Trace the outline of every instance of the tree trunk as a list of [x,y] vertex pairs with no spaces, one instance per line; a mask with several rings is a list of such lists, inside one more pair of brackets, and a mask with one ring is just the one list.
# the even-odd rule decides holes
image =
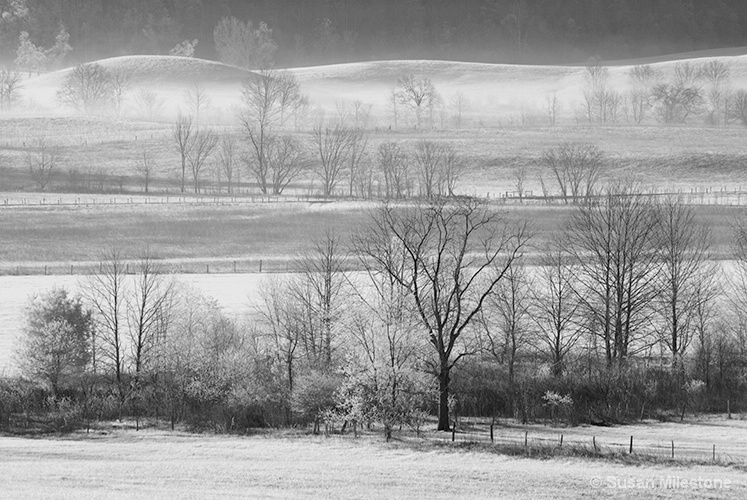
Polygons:
[[449,412],[449,394],[450,370],[447,368],[442,368],[438,376],[439,386],[439,401],[438,424],[437,431],[450,431]]

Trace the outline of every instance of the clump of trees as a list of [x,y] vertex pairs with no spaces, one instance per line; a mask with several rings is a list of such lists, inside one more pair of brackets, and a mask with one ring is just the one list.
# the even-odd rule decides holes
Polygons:
[[[747,296],[743,227],[735,232],[734,270],[726,280],[711,261],[711,235],[692,207],[675,198],[660,201],[641,195],[634,185],[616,182],[603,186],[596,197],[577,200],[568,219],[541,245],[530,246],[533,231],[524,223],[511,221],[496,207],[472,199],[435,197],[408,204],[383,204],[372,211],[367,222],[349,238],[327,229],[293,262],[292,274],[268,279],[252,306],[252,319],[245,323],[226,316],[212,300],[176,283],[152,257],[129,261],[113,250],[102,261],[97,272],[82,285],[80,299],[58,290],[33,300],[19,357],[25,378],[0,383],[0,423],[7,427],[24,415],[49,415],[60,429],[104,418],[131,416],[138,426],[144,420],[231,432],[255,426],[308,425],[317,432],[323,425],[354,433],[375,425],[388,440],[402,425],[418,432],[432,414],[438,417],[438,430],[450,429],[461,415],[516,417],[519,421],[615,422],[662,415],[681,418],[692,411],[738,409],[744,405],[744,302]],[[530,261],[526,250],[541,254]]]

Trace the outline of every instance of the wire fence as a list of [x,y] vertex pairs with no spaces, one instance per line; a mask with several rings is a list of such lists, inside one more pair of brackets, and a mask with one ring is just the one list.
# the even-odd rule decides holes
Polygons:
[[[141,194],[89,194],[85,195],[69,194],[64,195],[27,193],[23,196],[0,198],[0,207],[105,206],[134,205],[219,205],[285,203],[329,203],[351,201],[373,201],[385,198],[352,196],[341,192],[330,196],[297,192],[303,190],[299,190],[293,194],[271,195],[253,193],[246,191],[242,193],[193,195],[176,194],[165,191],[153,195]],[[737,206],[747,205],[747,191],[743,191],[740,186],[736,189],[725,187],[718,188],[702,187],[676,190],[651,188],[637,194],[660,200],[676,197],[688,205]],[[589,198],[543,194],[539,195],[529,191],[520,193],[513,191],[479,193],[474,190],[469,196],[483,199],[493,203],[513,205],[573,205]],[[415,201],[419,199],[416,195],[398,201]]]
[[[724,438],[709,443],[705,437],[699,441],[682,439],[666,435],[666,431],[653,432],[654,428],[645,432],[632,427],[627,434],[624,428],[568,428],[505,426],[494,424],[485,419],[462,419],[452,425],[452,432],[428,433],[420,433],[421,438],[444,442],[486,444],[510,449],[516,452],[531,454],[538,452],[547,452],[569,450],[598,455],[634,455],[678,460],[707,461],[718,463],[747,463],[747,444],[734,442]],[[402,436],[416,436],[415,431],[401,430]]]
[[[705,438],[698,441],[666,436],[664,429],[654,438],[650,437],[654,430],[631,429],[627,435],[622,428],[611,428],[599,427],[599,429],[526,426],[503,426],[484,419],[461,419],[453,424],[451,431],[445,432],[424,431],[418,432],[405,427],[392,430],[393,437],[400,439],[421,439],[427,441],[460,444],[475,444],[490,446],[517,454],[529,455],[561,453],[606,456],[620,456],[629,455],[686,461],[709,462],[720,464],[747,464],[747,444],[736,443],[725,437],[716,442],[707,442]],[[350,430],[345,434],[328,427],[325,431],[326,436],[336,436],[344,439],[353,437],[354,433]]]

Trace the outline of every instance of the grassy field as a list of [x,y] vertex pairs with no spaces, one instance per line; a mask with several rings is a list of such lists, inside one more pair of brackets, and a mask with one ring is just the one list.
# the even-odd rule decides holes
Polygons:
[[[21,207],[0,207],[0,274],[14,274],[19,267],[31,274],[42,273],[44,264],[57,265],[59,273],[69,263],[98,263],[104,250],[115,246],[126,254],[136,257],[148,249],[157,257],[170,260],[172,264],[194,260],[213,262],[240,260],[289,260],[305,249],[326,229],[333,230],[344,239],[362,228],[378,205],[374,202],[311,203],[307,202],[243,203],[168,204],[126,204],[121,197],[118,205],[103,203],[85,206],[32,205]],[[551,232],[560,228],[573,209],[563,205],[541,206],[514,204],[496,208],[505,211],[505,218],[509,224],[526,220],[531,223],[536,247],[541,248]],[[745,208],[735,206],[705,206],[698,209],[699,216],[712,230],[716,239],[714,248],[717,253],[728,254],[732,240],[731,228]]]
[[[377,438],[350,439],[276,435],[246,437],[193,435],[150,430],[141,432],[121,431],[100,435],[29,439],[10,437],[0,438],[0,490],[6,498],[236,498],[429,498],[578,499],[694,498],[735,499],[747,496],[747,477],[742,470],[726,467],[658,463],[635,465],[577,458],[529,459],[408,442],[383,443]],[[665,488],[666,478],[672,478],[680,487]],[[729,486],[722,489],[708,488],[715,480]]]

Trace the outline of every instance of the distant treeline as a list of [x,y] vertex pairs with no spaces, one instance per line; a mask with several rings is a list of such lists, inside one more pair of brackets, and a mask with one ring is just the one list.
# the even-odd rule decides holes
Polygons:
[[747,45],[747,2],[738,0],[501,0],[191,0],[0,0],[0,62],[9,63],[14,60],[20,32],[28,31],[34,44],[47,47],[53,45],[61,23],[69,32],[74,51],[67,62],[81,62],[125,54],[166,54],[180,41],[198,39],[197,57],[216,59],[213,30],[223,16],[267,23],[279,48],[275,62],[279,66],[400,58],[433,58],[491,62],[574,63],[596,56],[607,60],[649,56],[685,51]]

